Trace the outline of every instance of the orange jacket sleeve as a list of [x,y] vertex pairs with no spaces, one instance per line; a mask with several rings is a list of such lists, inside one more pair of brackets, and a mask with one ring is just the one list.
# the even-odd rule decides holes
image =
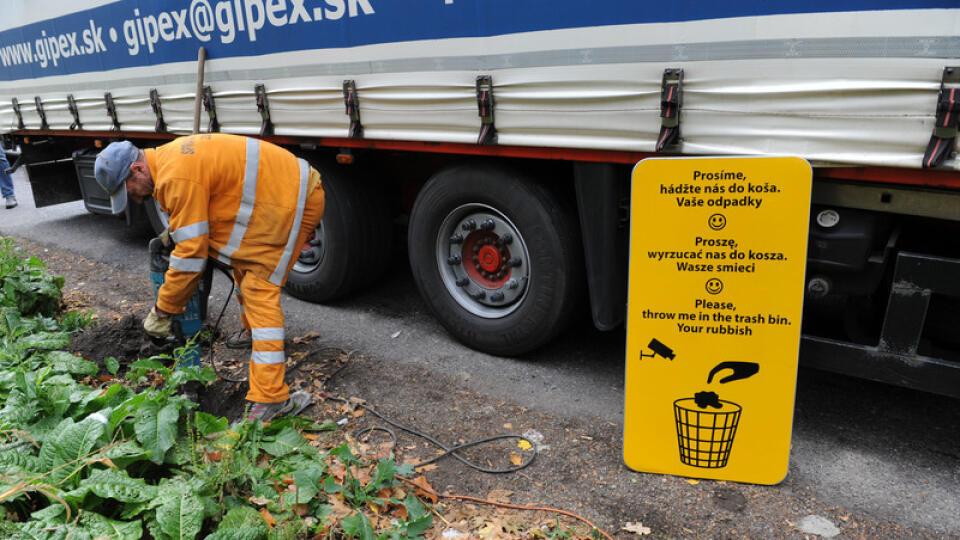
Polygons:
[[200,183],[186,179],[177,179],[170,182],[166,187],[164,195],[165,209],[170,217],[170,233],[176,244],[170,259],[170,265],[165,275],[165,280],[158,294],[157,307],[164,311],[172,313],[182,313],[200,278],[207,264],[209,227],[208,215],[209,201],[209,190]]

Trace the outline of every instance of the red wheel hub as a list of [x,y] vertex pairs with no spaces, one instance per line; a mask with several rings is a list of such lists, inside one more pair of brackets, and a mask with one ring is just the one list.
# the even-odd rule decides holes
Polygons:
[[494,272],[498,270],[501,262],[501,258],[499,253],[496,248],[490,245],[483,245],[478,252],[478,266],[488,272]]
[[504,263],[510,260],[510,252],[506,245],[498,245],[499,236],[492,232],[486,231],[475,231],[468,235],[462,246],[461,256],[464,271],[476,284],[489,289],[498,289],[503,287],[509,279],[513,269]]

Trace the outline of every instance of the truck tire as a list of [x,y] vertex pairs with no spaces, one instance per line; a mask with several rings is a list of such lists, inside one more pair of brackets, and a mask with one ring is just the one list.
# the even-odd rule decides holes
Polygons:
[[303,250],[288,277],[285,289],[294,297],[316,303],[328,302],[344,296],[373,281],[385,271],[391,254],[392,240],[392,215],[381,187],[360,174],[347,174],[347,169],[331,162],[313,164],[321,174],[325,198],[325,211],[314,237],[309,242],[309,249]]
[[568,324],[578,305],[583,285],[580,236],[574,214],[547,189],[528,178],[503,168],[483,166],[464,166],[439,172],[429,180],[419,194],[411,212],[408,241],[413,277],[423,298],[437,318],[453,336],[470,347],[493,355],[514,356],[528,352],[552,340]]
[[161,210],[158,202],[151,197],[147,197],[144,201],[142,206],[151,227],[156,235],[158,234],[169,226],[169,216]]

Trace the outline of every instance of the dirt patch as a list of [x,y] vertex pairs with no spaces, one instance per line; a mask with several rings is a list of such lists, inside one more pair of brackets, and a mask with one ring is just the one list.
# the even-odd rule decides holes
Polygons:
[[[139,359],[172,353],[176,345],[157,345],[142,330],[142,318],[133,313],[121,317],[117,315],[102,317],[95,324],[72,336],[69,352],[94,362],[102,369],[100,375],[108,375],[105,359],[112,356],[118,360],[120,367],[119,376],[124,374],[128,365]],[[200,393],[202,411],[236,420],[245,411],[250,349],[237,350],[226,347],[222,335],[217,329],[205,327],[205,334],[215,336],[212,356],[209,341],[199,342],[203,363],[214,368],[218,377]],[[335,347],[328,347],[307,336],[288,339],[284,345],[287,356],[286,382],[293,389],[302,389],[319,394],[325,381],[345,363],[352,353]]]
[[140,358],[152,356],[152,347],[141,326],[141,319],[133,315],[128,315],[116,321],[101,321],[82,331],[72,335],[69,351],[77,355],[97,363],[104,372],[104,360],[109,357],[115,357],[123,367]]

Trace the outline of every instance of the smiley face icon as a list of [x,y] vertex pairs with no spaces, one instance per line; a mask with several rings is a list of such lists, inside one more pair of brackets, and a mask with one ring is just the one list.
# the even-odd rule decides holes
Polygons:
[[720,213],[716,213],[711,215],[708,219],[708,226],[712,229],[717,231],[721,230],[726,227],[727,222],[726,217]]
[[708,293],[715,295],[721,292],[723,288],[723,284],[721,280],[717,278],[711,278],[706,281],[705,288]]

